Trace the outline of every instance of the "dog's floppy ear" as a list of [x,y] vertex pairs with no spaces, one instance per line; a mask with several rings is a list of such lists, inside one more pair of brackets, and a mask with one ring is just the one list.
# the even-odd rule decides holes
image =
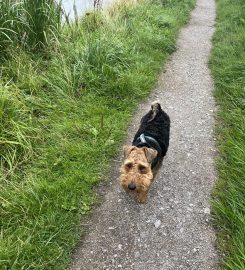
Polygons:
[[136,148],[135,146],[129,145],[125,145],[124,147],[123,145],[124,158],[127,158],[132,150]]
[[146,147],[143,147],[145,154],[146,157],[148,162],[151,163],[152,163],[152,162],[157,156],[158,152],[154,149]]

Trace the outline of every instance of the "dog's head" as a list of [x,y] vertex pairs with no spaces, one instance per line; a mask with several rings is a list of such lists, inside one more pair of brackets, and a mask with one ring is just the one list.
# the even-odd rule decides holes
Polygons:
[[124,146],[124,160],[121,169],[120,181],[123,188],[130,194],[136,196],[139,192],[148,190],[153,180],[153,173],[151,168],[151,164],[154,159],[157,155],[157,151],[153,149],[145,147],[139,148],[135,146]]

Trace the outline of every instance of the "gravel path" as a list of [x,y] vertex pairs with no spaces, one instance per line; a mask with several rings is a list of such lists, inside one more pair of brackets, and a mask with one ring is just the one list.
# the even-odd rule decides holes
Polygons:
[[211,46],[211,38],[214,31],[215,9],[214,0],[198,0],[190,22],[181,32],[178,39],[178,49],[173,55],[161,76],[157,88],[146,102],[140,105],[136,115],[130,128],[127,142],[130,143],[137,128],[141,117],[150,107],[150,103],[156,99],[160,100],[162,106],[170,116],[172,122],[170,146],[161,170],[150,192],[148,203],[144,205],[139,205],[132,201],[119,187],[117,182],[119,163],[115,162],[112,174],[113,183],[104,189],[104,202],[95,211],[90,223],[89,232],[74,255],[74,261],[71,270],[98,270],[102,269],[145,270],[200,270],[217,269],[218,257],[215,248],[215,234],[210,224],[210,193],[216,178],[214,165],[215,149],[213,134],[213,128],[214,122],[213,113],[215,109],[214,100],[212,96],[213,84],[207,64]]

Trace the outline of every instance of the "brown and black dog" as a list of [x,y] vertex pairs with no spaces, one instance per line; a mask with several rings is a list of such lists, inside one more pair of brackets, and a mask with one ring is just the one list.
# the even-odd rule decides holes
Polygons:
[[151,107],[151,109],[141,120],[141,124],[134,138],[132,145],[128,145],[124,146],[124,160],[121,169],[120,182],[125,191],[133,197],[140,203],[146,203],[148,192],[153,181],[162,163],[163,159],[167,152],[169,144],[170,124],[170,117],[162,110],[161,106],[158,102],[154,102]]

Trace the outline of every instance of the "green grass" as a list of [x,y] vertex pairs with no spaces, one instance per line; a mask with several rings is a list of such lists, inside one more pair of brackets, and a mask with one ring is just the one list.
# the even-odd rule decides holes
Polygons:
[[37,51],[53,43],[57,41],[62,23],[61,18],[62,20],[61,4],[52,0],[0,0],[0,59],[2,59],[8,52],[11,53],[11,49],[22,46],[31,51]]
[[97,199],[93,188],[98,182],[107,180],[106,173],[110,168],[111,159],[117,154],[119,146],[125,135],[127,127],[138,102],[147,96],[153,87],[163,64],[170,53],[174,52],[176,35],[180,27],[187,22],[190,10],[194,7],[194,0],[182,0],[150,1],[144,0],[135,5],[117,5],[106,14],[92,14],[60,30],[57,42],[46,45],[44,53],[35,54],[27,47],[21,45],[17,48],[11,48],[1,68],[0,87],[0,118],[1,124],[0,137],[1,165],[0,214],[1,233],[0,238],[0,269],[66,269],[74,247],[83,233],[80,222],[87,214]]
[[219,180],[214,192],[213,201],[214,220],[217,228],[220,247],[226,255],[223,264],[223,269],[236,270],[245,270],[245,52],[244,48],[245,40],[245,4],[243,0],[231,1],[233,0],[217,0],[217,20],[216,31],[213,41],[214,46],[211,59],[211,67],[215,82],[215,95],[218,106],[218,110],[216,132],[218,139],[220,157],[218,162]]

